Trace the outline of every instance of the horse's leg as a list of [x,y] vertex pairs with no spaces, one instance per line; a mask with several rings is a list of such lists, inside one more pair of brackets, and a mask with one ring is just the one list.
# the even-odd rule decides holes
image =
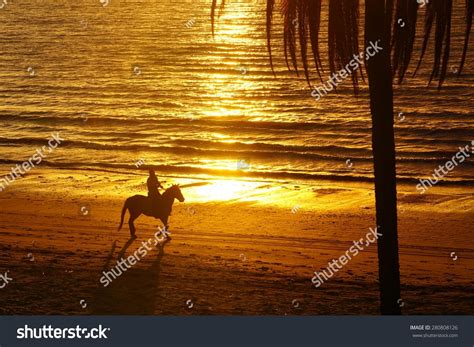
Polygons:
[[138,218],[139,214],[135,213],[131,213],[130,215],[129,222],[129,226],[131,237],[132,238],[136,238],[135,231],[136,233],[136,229],[134,225],[134,220]]
[[[169,229],[168,221],[168,217],[160,217],[160,219],[162,222],[163,223],[165,232],[167,232]],[[171,239],[171,238],[168,233],[165,233],[165,236],[170,239]]]
[[160,219],[162,222],[164,226],[165,230],[168,230],[169,227],[168,222],[168,217],[160,217]]

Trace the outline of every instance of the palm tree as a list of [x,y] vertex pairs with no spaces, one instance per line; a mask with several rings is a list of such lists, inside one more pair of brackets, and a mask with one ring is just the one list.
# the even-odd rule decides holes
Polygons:
[[[393,78],[399,83],[403,81],[412,57],[419,7],[426,7],[425,14],[422,50],[415,73],[418,69],[425,55],[433,26],[435,27],[434,40],[434,59],[429,84],[436,78],[440,89],[445,79],[450,51],[451,23],[453,0],[365,0],[365,47],[378,41],[383,50],[366,62],[372,119],[372,146],[374,165],[374,176],[376,207],[376,221],[383,235],[378,240],[378,253],[381,314],[401,314],[399,303],[400,295],[400,281],[397,227],[396,166],[393,109]],[[321,79],[322,67],[319,43],[322,0],[280,0],[280,9],[284,20],[283,29],[283,38],[285,57],[288,69],[298,71],[298,62],[301,62],[308,84],[313,73]],[[361,6],[358,0],[326,0],[329,4],[327,57],[331,75],[346,66],[353,58],[353,54],[359,54],[359,11]],[[267,43],[270,59],[270,65],[273,70],[271,42],[272,18],[277,9],[275,0],[266,0],[266,19]],[[458,74],[462,71],[466,57],[474,6],[474,0],[466,0],[466,26],[464,48]],[[357,94],[359,78],[364,77],[361,69],[351,74],[355,94]],[[217,7],[217,0],[212,0],[211,10],[212,32],[214,33],[214,20]],[[310,69],[308,54],[310,48],[315,69]],[[221,0],[220,9],[224,7],[225,0]]]

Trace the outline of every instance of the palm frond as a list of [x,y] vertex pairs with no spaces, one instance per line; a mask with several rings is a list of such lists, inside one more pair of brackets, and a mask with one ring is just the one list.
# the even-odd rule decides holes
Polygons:
[[465,40],[463,52],[458,74],[462,74],[461,73],[463,69],[467,53],[468,46],[470,34],[472,26],[472,19],[474,11],[474,0],[466,0],[466,23]]
[[308,6],[307,16],[308,20],[308,26],[311,45],[312,53],[317,73],[322,83],[322,78],[321,73],[324,72],[323,67],[321,61],[319,47],[319,35],[321,19],[321,10],[322,0],[310,0]]
[[[359,6],[359,0],[329,0],[328,46],[328,54],[330,73],[332,74],[346,67],[353,58],[353,56],[359,54],[359,25],[358,20],[359,14],[358,10]],[[356,69],[351,75],[355,91],[357,92],[358,80],[358,74]]]
[[425,29],[422,50],[418,65],[414,73],[415,75],[420,67],[426,51],[433,25],[435,25],[434,41],[434,61],[429,81],[430,84],[434,78],[438,78],[439,81],[438,86],[440,89],[445,79],[449,57],[450,49],[451,27],[452,0],[430,0],[426,7],[425,24]]
[[[275,0],[267,0],[266,16],[267,45],[270,58],[270,65],[273,72],[273,64],[271,32],[273,28],[273,19],[275,12],[279,10],[283,18],[283,40],[284,56],[288,69],[299,73],[299,64],[301,64],[305,77],[310,85],[313,70],[322,82],[323,65],[321,59],[320,41],[321,21],[321,10],[323,1],[327,1],[329,7],[327,32],[328,36],[327,58],[328,58],[329,73],[333,74],[347,66],[354,56],[360,53],[359,42],[359,0],[280,0],[280,6],[276,6]],[[380,15],[385,16],[387,32],[390,42],[393,75],[399,84],[404,80],[412,59],[416,33],[416,27],[420,5],[417,0],[379,0],[386,2],[386,12]],[[425,57],[433,31],[434,40],[433,61],[429,81],[438,80],[439,89],[445,80],[450,56],[453,0],[428,0],[426,4],[421,53],[414,74],[418,71]],[[462,72],[466,60],[474,10],[474,0],[466,0],[466,25],[464,46],[458,74]],[[357,71],[353,71],[351,77],[355,92],[357,92],[359,78],[363,78],[362,67]],[[217,0],[212,0],[211,11],[212,33],[214,29]],[[310,68],[309,60],[311,56],[315,69]],[[221,0],[220,8],[223,9],[225,1]],[[310,48],[312,54],[307,53]]]
[[267,47],[269,55],[270,65],[271,69],[274,74],[273,61],[272,57],[271,34],[272,23],[275,0],[267,0],[266,15],[266,27],[267,43]]
[[416,30],[416,26],[418,15],[418,2],[411,0],[398,0],[396,6],[395,15],[395,19],[393,22],[393,26],[391,46],[393,54],[392,55],[392,67],[394,76],[398,76],[398,83],[401,83],[409,66],[412,55]]

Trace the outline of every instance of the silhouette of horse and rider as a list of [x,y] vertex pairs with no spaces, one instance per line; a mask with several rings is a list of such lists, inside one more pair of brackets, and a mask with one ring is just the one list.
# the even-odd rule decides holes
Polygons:
[[181,192],[179,185],[173,185],[169,188],[165,190],[163,194],[160,194],[159,189],[160,188],[164,189],[158,180],[154,171],[155,170],[149,170],[149,176],[147,180],[148,197],[141,195],[134,195],[126,200],[121,213],[121,221],[118,230],[121,230],[127,209],[131,215],[128,221],[131,237],[136,239],[134,221],[142,214],[156,218],[161,220],[164,226],[165,230],[168,230],[168,219],[171,213],[173,204],[175,199],[181,202],[185,200]]

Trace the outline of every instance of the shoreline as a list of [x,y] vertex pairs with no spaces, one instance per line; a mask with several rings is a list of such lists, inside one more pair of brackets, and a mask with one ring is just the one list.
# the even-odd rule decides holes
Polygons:
[[[298,182],[302,184],[312,184],[312,182],[321,182],[347,184],[368,183],[373,184],[373,177],[365,176],[354,176],[327,174],[327,175],[304,173],[282,172],[268,172],[252,171],[248,169],[218,169],[208,168],[204,169],[196,167],[179,167],[163,165],[150,165],[144,164],[138,167],[135,165],[107,164],[102,164],[94,166],[80,167],[69,166],[62,163],[52,163],[45,160],[41,162],[41,167],[46,170],[58,170],[80,172],[89,172],[108,173],[135,176],[147,175],[148,169],[153,169],[166,177],[184,179],[198,179],[203,180],[228,179],[283,183]],[[435,185],[443,187],[474,187],[474,180],[460,179],[449,180],[438,180]],[[412,185],[416,187],[418,183],[423,180],[429,180],[430,176],[423,176],[418,178],[410,177],[397,177],[397,182],[399,186]],[[0,159],[0,178],[7,176],[2,172],[9,172],[16,164],[20,165],[22,162]],[[350,173],[349,168],[346,173]]]

